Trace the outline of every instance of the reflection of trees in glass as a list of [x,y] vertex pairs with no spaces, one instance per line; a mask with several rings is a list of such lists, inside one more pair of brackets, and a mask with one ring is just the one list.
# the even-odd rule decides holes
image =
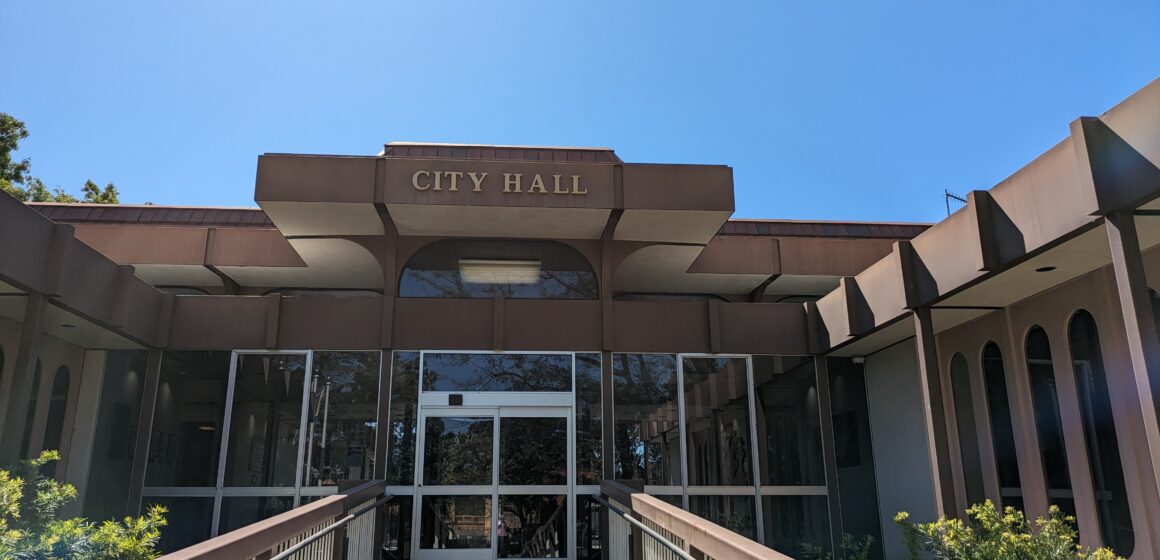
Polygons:
[[417,427],[417,412],[419,352],[394,352],[390,405],[390,413],[387,454],[386,479],[390,485],[410,485],[414,483],[414,473]]
[[335,484],[339,480],[372,478],[373,470],[380,362],[380,352],[316,352],[313,356],[314,382],[312,387],[308,433],[310,438],[308,484]]
[[492,456],[493,418],[442,417],[428,417],[426,420],[423,485],[447,485],[492,484]]
[[668,465],[673,457],[678,457],[679,442],[676,383],[676,356],[667,354],[613,354],[614,395],[615,469],[617,479],[642,479],[651,484],[677,484]]
[[567,448],[566,417],[510,417],[500,419],[500,484],[511,485],[562,484],[567,483]]
[[446,391],[557,391],[566,392],[571,390],[571,356],[546,354],[471,354],[429,353],[424,356],[423,390]]
[[687,437],[688,475],[689,485],[753,485],[747,383],[747,360],[743,358],[684,358],[683,363]]
[[[587,260],[573,248],[558,242],[538,241],[500,241],[444,240],[425,246],[409,260],[400,279],[399,297],[474,298],[490,298],[498,296],[513,299],[597,299],[599,295],[597,279]],[[459,265],[459,259],[530,261],[541,263],[538,282],[526,284],[508,283],[497,284],[469,283],[462,280]]]
[[499,537],[498,558],[556,558],[565,556],[567,547],[567,499],[561,495],[507,495],[500,497],[500,515],[507,537]]
[[759,453],[762,483],[773,485],[824,485],[825,481],[819,413],[814,364],[813,359],[791,356],[753,356]]
[[602,409],[601,380],[601,355],[597,353],[576,354],[576,370],[575,407],[577,480],[577,484],[599,484],[603,477],[602,452]]

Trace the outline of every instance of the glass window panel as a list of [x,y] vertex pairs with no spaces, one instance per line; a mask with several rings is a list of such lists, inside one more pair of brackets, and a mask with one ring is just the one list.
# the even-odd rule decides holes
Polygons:
[[309,406],[307,463],[308,467],[304,472],[304,485],[335,485],[344,480],[365,480],[373,477],[379,384],[380,352],[315,352],[311,358],[314,372]]
[[[70,371],[66,366],[62,366],[55,372],[52,384],[43,440],[42,450],[60,450],[64,425],[64,419],[68,397],[70,378]],[[46,467],[45,476],[52,476],[56,468],[56,463],[49,463]]]
[[981,503],[985,500],[982,479],[982,469],[978,446],[978,439],[971,391],[968,365],[964,356],[957,352],[952,358],[950,366],[950,374],[954,407],[966,495],[969,505]]
[[506,495],[499,498],[500,509],[497,524],[498,558],[558,558],[567,556],[567,501],[564,495]]
[[423,496],[422,501],[420,536],[420,549],[489,549],[491,545],[492,501],[490,495],[475,495],[471,496]]
[[651,485],[679,485],[680,461],[680,435],[678,430],[677,367],[676,356],[669,354],[613,354],[615,455],[614,462],[616,479],[642,480]]
[[602,548],[601,543],[601,505],[592,496],[580,494],[576,496],[577,504],[577,522],[576,535],[577,541],[576,556],[577,560],[600,560]]
[[828,358],[832,418],[834,425],[834,443],[843,531],[861,540],[868,536],[873,539],[867,560],[882,560],[883,554],[879,507],[863,366],[855,363],[849,358]]
[[117,350],[107,351],[96,424],[99,428],[94,431],[83,513],[86,518],[95,521],[118,519],[128,514],[126,500],[129,490],[137,428],[147,361],[147,351]]
[[413,500],[412,496],[396,496],[384,505],[382,552],[384,560],[409,560],[411,556],[411,538],[412,532]]
[[263,354],[238,356],[226,459],[225,486],[294,486],[297,467],[306,361],[305,355]]
[[825,467],[823,462],[819,407],[813,358],[798,356],[753,356],[753,363],[761,479],[762,485],[825,486]]
[[755,500],[754,496],[719,496],[689,495],[689,501],[690,511],[719,525],[752,540],[756,540],[756,527]]
[[1122,467],[1110,396],[1101,351],[1097,325],[1091,314],[1081,309],[1073,318],[1069,326],[1069,339],[1087,451],[1101,533],[1105,545],[1111,547],[1119,556],[1130,557],[1134,549],[1134,534]]
[[500,422],[500,463],[499,484],[510,485],[546,485],[567,483],[567,419],[563,417],[501,417]]
[[749,420],[747,362],[746,358],[683,358],[683,364],[688,480],[690,486],[753,486],[751,436]]
[[596,299],[600,296],[597,278],[586,258],[574,249],[562,243],[543,241],[510,241],[444,240],[423,247],[408,262],[400,279],[399,297],[468,298],[491,298],[499,296],[509,299]]
[[494,419],[490,417],[426,417],[425,422],[425,447],[423,465],[423,484],[428,486],[443,485],[492,485],[492,448]]
[[830,549],[830,535],[828,501],[827,496],[801,496],[788,495],[784,496],[762,496],[766,545],[774,550],[795,558],[806,556],[807,551],[820,549],[827,553]]
[[284,512],[288,511],[294,507],[294,498],[290,496],[264,496],[260,497],[223,497],[219,525],[219,534],[224,534],[259,521],[264,520]]
[[1049,340],[1044,330],[1037,326],[1029,331],[1026,341],[1027,366],[1039,446],[1050,503],[1058,506],[1069,515],[1075,516],[1075,507],[1072,493],[1054,371]]
[[414,483],[414,469],[416,457],[418,396],[419,352],[395,352],[393,357],[388,441],[386,473],[386,479],[389,485],[410,485]]
[[572,356],[565,354],[477,354],[455,353],[428,353],[423,356],[423,389],[429,391],[551,391],[566,392],[572,390]]
[[[163,354],[155,406],[152,441],[158,446],[151,446],[146,475],[146,486],[215,486],[217,480],[221,435],[230,366],[230,351],[176,351],[166,350]],[[130,424],[136,427],[135,413]]]
[[603,478],[602,443],[602,388],[601,353],[577,353],[576,358],[576,380],[575,405],[577,484],[599,484]]
[[144,497],[142,501],[142,514],[153,504],[164,506],[168,510],[165,516],[168,524],[162,528],[158,549],[165,554],[174,552],[209,539],[211,534],[214,501],[213,497]]
[[27,405],[25,420],[21,442],[20,457],[25,459],[29,458],[29,451],[36,411],[41,379],[41,361],[37,359],[31,384],[30,395]]
[[1002,353],[996,343],[990,341],[984,348],[982,356],[982,364],[986,393],[987,404],[1000,488],[1001,499],[1003,507],[1014,504],[1021,496],[1021,485],[1016,452],[1011,414],[1006,385]]

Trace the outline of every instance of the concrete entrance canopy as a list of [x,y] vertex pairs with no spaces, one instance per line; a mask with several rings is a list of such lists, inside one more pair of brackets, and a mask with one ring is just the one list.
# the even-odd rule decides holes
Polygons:
[[384,234],[379,209],[386,211],[400,235],[573,239],[599,239],[614,211],[622,211],[613,237],[617,240],[706,244],[733,213],[732,170],[727,166],[624,164],[610,148],[548,148],[390,143],[378,157],[323,156],[268,154],[259,159],[256,201],[286,237]]

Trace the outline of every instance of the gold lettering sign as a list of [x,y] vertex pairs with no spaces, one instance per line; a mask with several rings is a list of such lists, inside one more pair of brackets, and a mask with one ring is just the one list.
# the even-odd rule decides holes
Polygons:
[[504,173],[494,176],[486,172],[472,172],[429,170],[418,170],[412,175],[411,182],[413,188],[418,191],[439,191],[458,192],[461,182],[466,189],[469,180],[472,192],[482,192],[493,189],[512,194],[543,195],[587,195],[588,191],[582,180],[582,175],[553,175],[531,174],[513,173]]

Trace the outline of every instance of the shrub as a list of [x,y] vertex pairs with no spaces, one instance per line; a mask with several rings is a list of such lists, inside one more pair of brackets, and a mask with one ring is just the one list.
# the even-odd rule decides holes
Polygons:
[[81,518],[59,519],[59,512],[64,505],[76,499],[76,488],[42,476],[42,467],[61,458],[57,451],[44,451],[38,458],[23,462],[22,476],[13,476],[10,471],[0,469],[0,558],[25,560],[55,558],[71,560],[146,560],[158,557],[156,549],[161,527],[166,525],[165,508],[153,505],[145,515],[137,518],[126,517],[123,522],[109,521],[94,523]]
[[[843,556],[846,560],[868,560],[871,548],[874,542],[874,538],[868,535],[860,539],[849,533],[844,533],[841,545]],[[819,546],[808,543],[802,543],[802,560],[833,560],[833,554]]]
[[1036,518],[1033,527],[1019,510],[1008,506],[1000,515],[991,500],[968,508],[969,523],[956,518],[951,519],[943,518],[931,523],[915,523],[910,521],[908,512],[900,512],[893,520],[900,526],[909,557],[913,560],[920,560],[925,553],[936,559],[961,560],[1123,560],[1107,548],[1093,550],[1085,549],[1075,544],[1077,533],[1074,527],[1074,518],[1063,515],[1057,506],[1050,506],[1048,519]]

